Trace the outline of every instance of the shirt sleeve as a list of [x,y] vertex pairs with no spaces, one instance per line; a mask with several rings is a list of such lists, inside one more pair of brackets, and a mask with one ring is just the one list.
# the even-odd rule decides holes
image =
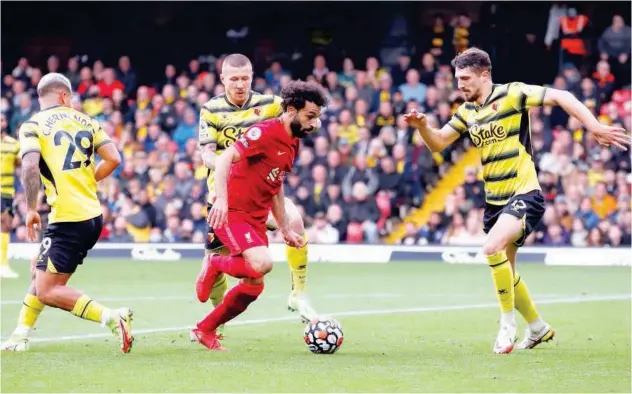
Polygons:
[[448,121],[448,125],[458,132],[460,135],[468,131],[468,126],[464,114],[464,103],[463,105],[459,106],[449,122]]
[[23,123],[19,130],[20,157],[22,157],[28,153],[33,152],[41,152],[40,134],[39,132],[37,123],[32,121],[28,121]]
[[270,133],[264,133],[261,128],[254,126],[250,128],[233,144],[240,154],[241,158],[248,158],[260,155],[264,153],[266,144],[269,146],[272,143]]
[[108,143],[112,142],[112,141],[104,130],[100,123],[95,120],[94,122],[93,120],[95,133],[94,132],[93,141],[94,151],[96,152],[99,148]]
[[274,100],[270,110],[269,117],[273,117],[275,118],[280,116],[283,112],[282,105],[281,105],[283,100],[282,98],[278,96],[274,96]]
[[217,143],[218,134],[214,120],[213,114],[207,109],[203,107],[200,113],[198,140],[200,146],[206,145],[210,143]]
[[517,110],[521,111],[536,107],[542,106],[544,101],[544,96],[546,92],[546,88],[538,85],[530,85],[519,82],[511,84],[509,91],[509,96],[513,98],[516,104],[515,106]]

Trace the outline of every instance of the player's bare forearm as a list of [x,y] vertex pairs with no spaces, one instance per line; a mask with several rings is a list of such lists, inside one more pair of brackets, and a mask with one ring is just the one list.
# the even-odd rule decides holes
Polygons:
[[95,178],[97,182],[108,177],[121,163],[121,156],[114,143],[107,143],[98,148],[97,153],[103,160],[97,165],[95,172]]
[[201,145],[201,149],[202,159],[204,164],[208,169],[215,170],[216,162],[216,150],[217,146],[216,143],[208,143],[202,146]]
[[277,195],[276,194],[273,198],[272,213],[278,226],[281,231],[284,231],[289,228],[289,224],[287,220],[287,216],[285,212],[285,199],[283,189],[282,187],[280,191]]
[[27,206],[28,210],[37,210],[37,202],[40,186],[40,175],[39,162],[41,156],[39,152],[28,152],[22,159],[22,175],[21,180],[24,187]]
[[422,139],[428,148],[433,152],[440,152],[446,149],[454,140],[448,138],[441,130],[426,126],[417,129]]
[[543,101],[543,106],[559,106],[563,109],[570,115],[576,118],[589,129],[593,128],[599,124],[599,122],[588,108],[582,103],[571,93],[567,91],[558,90],[558,89],[547,88]]
[[235,147],[231,146],[220,156],[216,156],[215,165],[215,187],[216,197],[219,199],[227,199],[227,185],[228,177],[232,163],[237,161],[240,159],[240,155]]

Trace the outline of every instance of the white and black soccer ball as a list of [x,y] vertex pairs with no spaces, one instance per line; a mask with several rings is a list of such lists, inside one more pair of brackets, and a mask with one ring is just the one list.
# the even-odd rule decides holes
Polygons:
[[312,353],[319,354],[332,354],[338,351],[342,345],[344,337],[342,327],[338,321],[330,317],[320,317],[309,322],[306,326],[304,332],[304,339],[307,346]]

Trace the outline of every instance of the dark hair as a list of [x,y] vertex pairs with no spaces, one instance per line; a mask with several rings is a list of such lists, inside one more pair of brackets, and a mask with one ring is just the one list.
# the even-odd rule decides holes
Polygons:
[[227,57],[223,59],[223,64],[225,64],[234,67],[242,67],[246,66],[251,65],[251,63],[249,59],[245,55],[238,53],[234,53],[236,54],[231,54],[227,56]]
[[291,81],[281,90],[280,95],[283,98],[282,107],[284,111],[290,106],[294,107],[298,110],[304,108],[306,102],[311,102],[320,107],[327,105],[327,95],[324,89],[321,85],[312,82],[296,81]]
[[486,71],[491,72],[492,67],[490,58],[488,53],[475,47],[472,47],[456,55],[450,64],[456,69],[474,68],[479,73]]

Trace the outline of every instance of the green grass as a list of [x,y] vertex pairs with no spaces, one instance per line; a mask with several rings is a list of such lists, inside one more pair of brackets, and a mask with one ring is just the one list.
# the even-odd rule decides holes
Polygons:
[[[311,264],[308,287],[316,309],[336,316],[344,328],[345,343],[336,355],[312,355],[302,341],[302,325],[296,316],[284,310],[290,277],[284,264],[275,266],[263,295],[226,333],[228,338],[222,343],[231,351],[223,353],[208,352],[201,345],[189,343],[187,330],[209,310],[210,304],[196,303],[193,284],[200,264],[196,261],[148,263],[125,261],[108,263],[94,259],[81,266],[72,284],[108,306],[130,306],[135,312],[136,343],[131,354],[122,355],[115,341],[96,324],[85,322],[59,310],[45,309],[33,337],[49,341],[32,343],[29,353],[2,353],[2,392],[507,392],[630,392],[630,299],[589,301],[590,297],[630,295],[630,268],[589,268],[524,265],[520,270],[536,299],[543,300],[538,309],[557,331],[556,340],[529,351],[517,351],[504,357],[490,353],[498,326],[498,311],[489,273],[485,266],[399,263],[383,265],[359,264]],[[1,336],[8,337],[15,324],[24,292],[28,284],[26,264],[15,263],[22,278],[2,281]],[[54,341],[55,337],[105,334],[97,338]],[[268,322],[252,322],[257,319],[277,320]],[[174,328],[165,332],[146,331]],[[585,298],[580,302],[568,298]]]

